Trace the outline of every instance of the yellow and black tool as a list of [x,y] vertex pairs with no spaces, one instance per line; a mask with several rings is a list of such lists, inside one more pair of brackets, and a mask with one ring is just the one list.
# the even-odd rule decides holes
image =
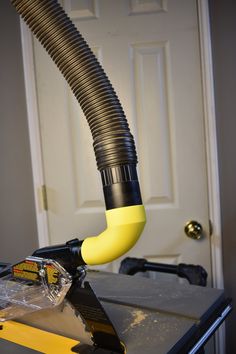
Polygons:
[[[24,260],[4,270],[0,275],[0,322],[4,323],[0,333],[0,338],[19,344],[24,343],[25,346],[32,349],[41,348],[45,351],[45,341],[51,340],[52,342],[47,349],[50,354],[53,347],[56,351],[58,345],[62,340],[61,336],[51,334],[43,336],[43,332],[35,328],[29,330],[21,324],[10,322],[5,322],[40,310],[51,309],[60,305],[65,297],[69,302],[74,310],[83,320],[87,328],[91,334],[93,345],[88,345],[66,339],[61,353],[77,352],[82,354],[91,353],[98,349],[105,354],[111,352],[115,354],[125,354],[125,347],[119,338],[117,333],[110,319],[96,295],[88,282],[84,280],[86,274],[86,270],[84,266],[78,267],[73,254],[76,250],[76,257],[79,259],[76,247],[80,244],[78,240],[71,240],[67,244],[54,246],[45,248],[38,251],[43,258],[34,256],[28,257]],[[64,269],[61,264],[69,268],[71,275]],[[19,334],[22,329],[28,331],[23,335]],[[35,338],[30,337],[34,333]],[[40,343],[43,337],[43,345]],[[73,346],[67,347],[73,343]],[[71,262],[67,263],[70,258]]]
[[19,317],[27,313],[32,312],[46,308],[57,306],[63,301],[65,296],[70,288],[72,283],[72,278],[70,274],[54,260],[35,257],[28,257],[24,260],[14,265],[1,274],[0,283],[0,322]]
[[[87,354],[141,354],[145,353],[150,354],[177,354],[198,353],[215,331],[225,319],[232,309],[231,301],[225,298],[224,291],[192,285],[185,285],[161,280],[155,281],[145,278],[92,271],[88,271],[85,279],[83,272],[78,275],[78,279],[74,274],[72,284],[66,295],[66,300],[73,306],[73,311],[67,312],[68,305],[39,311],[22,317],[24,324],[10,321],[1,323],[0,332],[0,353],[29,354],[70,354],[74,353]],[[67,327],[74,319],[79,320],[76,316],[82,316],[85,325],[73,331],[74,322],[68,333]],[[84,335],[91,333],[91,338],[88,342]]]

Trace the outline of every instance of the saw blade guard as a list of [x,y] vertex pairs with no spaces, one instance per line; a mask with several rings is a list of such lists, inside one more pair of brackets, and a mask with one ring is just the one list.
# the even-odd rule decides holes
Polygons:
[[17,318],[29,313],[43,309],[55,307],[63,301],[72,283],[72,279],[68,272],[55,261],[36,257],[27,257],[26,259],[12,266],[9,270],[7,274],[0,278],[0,323],[10,319]]

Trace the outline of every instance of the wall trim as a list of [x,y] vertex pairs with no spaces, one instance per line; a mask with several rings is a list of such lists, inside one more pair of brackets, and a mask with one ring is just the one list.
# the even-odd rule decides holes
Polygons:
[[[216,122],[215,108],[214,87],[211,41],[210,24],[208,1],[206,0],[197,0],[199,23],[199,31],[200,47],[202,71],[202,79],[203,97],[204,113],[205,129],[206,149],[207,167],[208,183],[209,217],[213,226],[213,233],[211,237],[211,256],[213,283],[214,288],[224,289],[223,271],[222,248],[221,220],[220,199],[219,173],[217,143]],[[216,352],[219,354],[225,354],[225,333],[224,326],[221,326],[216,337]]]
[[39,189],[44,183],[44,178],[40,136],[39,121],[36,87],[33,52],[32,35],[26,24],[21,19],[20,21],[22,50],[24,74],[25,88],[27,112],[31,157],[32,170],[33,176],[34,196],[36,215],[37,226],[39,247],[43,247],[49,245],[49,238],[47,214],[45,211],[41,210],[39,200]]
[[221,224],[220,199],[219,176],[216,129],[215,107],[214,92],[213,67],[212,63],[211,44],[208,4],[206,0],[198,0],[200,38],[202,73],[203,99],[204,106],[205,126],[206,149],[207,157],[209,207],[210,217],[213,224],[213,233],[211,237],[212,264],[213,278],[213,286],[219,288],[224,288],[222,265],[222,255]]

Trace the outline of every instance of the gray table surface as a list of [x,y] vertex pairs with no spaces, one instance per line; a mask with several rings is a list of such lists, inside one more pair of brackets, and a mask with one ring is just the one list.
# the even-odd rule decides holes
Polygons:
[[[176,352],[177,344],[181,342],[183,338],[190,337],[194,334],[197,326],[208,318],[209,314],[217,308],[224,298],[224,292],[220,290],[166,281],[156,281],[142,277],[121,275],[93,271],[89,271],[86,278],[99,298],[116,329],[120,338],[126,345],[128,354],[163,354]],[[58,326],[60,321],[62,326],[75,320],[73,311],[64,315],[66,320],[63,322],[63,311],[55,309],[53,311],[47,310],[23,317],[23,322],[37,327],[42,328],[61,334],[66,333],[60,330]],[[29,354],[38,352],[1,340],[0,341],[0,353]],[[70,336],[75,338],[75,334]],[[77,338],[80,339],[80,333]]]

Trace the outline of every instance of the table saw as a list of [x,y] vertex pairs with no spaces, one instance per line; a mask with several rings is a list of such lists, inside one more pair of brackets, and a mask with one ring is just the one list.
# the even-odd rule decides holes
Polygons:
[[231,301],[225,297],[224,291],[185,283],[181,284],[167,280],[153,280],[138,276],[133,276],[94,271],[87,271],[83,284],[79,283],[60,306],[27,314],[21,318],[19,322],[12,321],[3,323],[0,333],[0,352],[29,353],[59,353],[63,354],[76,353],[84,354],[89,353],[111,354],[122,353],[137,354],[198,353],[229,314],[232,308]]

